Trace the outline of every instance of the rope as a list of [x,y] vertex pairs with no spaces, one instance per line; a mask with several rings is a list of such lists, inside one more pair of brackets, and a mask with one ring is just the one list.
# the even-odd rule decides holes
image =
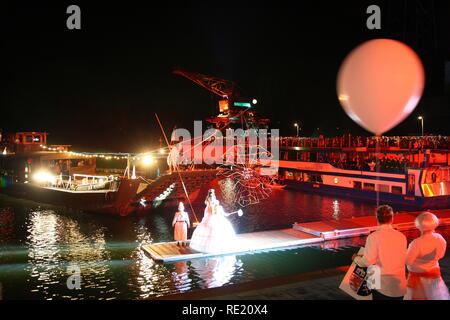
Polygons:
[[[185,185],[181,175],[178,169],[178,166],[176,165],[174,166],[178,175],[184,191],[189,204],[191,210],[194,216],[195,222],[199,222],[194,210],[191,202]],[[170,148],[170,145],[165,132],[163,128],[162,124],[157,114],[155,112],[155,115],[159,125],[162,132],[168,148]]]
[[377,173],[376,178],[376,194],[376,198],[377,208],[380,204],[380,196],[379,185],[380,177],[379,177],[381,169],[380,168],[380,162],[378,158],[377,160],[377,154],[381,151],[380,148],[380,142],[381,136],[376,136],[376,146],[375,150],[376,172]]
[[150,181],[141,176],[138,177],[138,178],[148,184],[150,184],[154,181]]

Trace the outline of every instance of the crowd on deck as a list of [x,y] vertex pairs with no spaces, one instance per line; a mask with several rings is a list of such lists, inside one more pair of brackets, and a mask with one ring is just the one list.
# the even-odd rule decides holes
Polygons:
[[379,148],[383,149],[392,148],[397,148],[402,150],[415,149],[442,149],[446,150],[450,149],[450,137],[446,136],[429,136],[417,137],[413,136],[375,137],[352,136],[351,134],[347,134],[341,136],[329,138],[322,136],[316,138],[294,137],[284,137],[280,138],[280,145],[286,147],[302,147],[325,148]]
[[392,173],[396,173],[401,174],[405,172],[410,164],[407,158],[403,156],[393,156],[383,156],[377,159],[376,157],[367,157],[363,158],[358,156],[353,159],[335,159],[326,161],[335,167],[341,169],[350,170],[373,171],[378,171],[377,169],[383,172]]

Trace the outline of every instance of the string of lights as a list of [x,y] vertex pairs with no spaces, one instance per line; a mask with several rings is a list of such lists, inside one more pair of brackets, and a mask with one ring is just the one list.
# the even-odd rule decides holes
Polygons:
[[152,156],[155,156],[159,154],[162,155],[166,154],[166,148],[162,147],[142,153],[114,153],[84,152],[78,152],[61,149],[61,147],[53,146],[39,145],[45,151],[55,152],[77,156],[85,158],[98,158],[108,160],[127,160],[127,159],[140,161],[138,160],[148,161],[148,159],[152,159]]

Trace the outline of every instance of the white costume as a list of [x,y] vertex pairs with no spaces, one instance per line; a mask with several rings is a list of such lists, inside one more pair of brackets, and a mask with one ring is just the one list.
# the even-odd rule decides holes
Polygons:
[[219,205],[217,199],[215,202],[210,201],[205,209],[204,216],[200,224],[198,225],[193,234],[190,243],[190,247],[197,251],[205,253],[225,253],[235,248],[235,242],[236,234],[231,224],[225,216],[225,213],[223,207]]
[[444,257],[446,250],[446,240],[439,234],[434,232],[425,234],[411,242],[408,250],[406,262],[409,272],[407,293],[404,298],[406,300],[450,300],[448,289],[440,274],[440,267],[438,261]]
[[406,284],[405,265],[407,245],[407,239],[401,232],[394,230],[390,224],[383,224],[374,232],[368,236],[366,243],[363,257],[356,257],[354,261],[361,267],[368,267],[376,264],[380,269],[381,275],[381,287],[378,291],[382,294],[389,297],[403,297],[406,291]]
[[175,172],[180,162],[180,148],[178,144],[170,147],[169,150],[170,150],[167,159],[167,163],[169,167],[169,171],[171,172]]

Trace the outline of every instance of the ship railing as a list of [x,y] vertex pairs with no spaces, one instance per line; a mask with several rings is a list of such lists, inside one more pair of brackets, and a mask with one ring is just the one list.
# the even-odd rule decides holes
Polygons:
[[114,191],[118,189],[118,181],[115,180],[113,176],[90,175],[86,174],[75,174],[72,176],[67,176],[61,175],[57,176],[53,184],[52,183],[52,187],[75,191],[81,191],[104,190],[109,190]]

